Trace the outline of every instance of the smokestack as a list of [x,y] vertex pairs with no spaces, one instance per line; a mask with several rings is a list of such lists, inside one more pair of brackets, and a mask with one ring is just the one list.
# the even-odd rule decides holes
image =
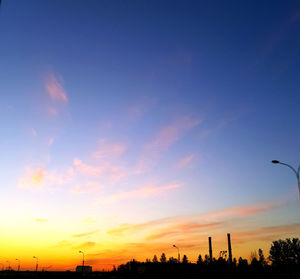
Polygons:
[[230,233],[227,234],[228,244],[228,252],[229,258],[228,259],[231,264],[232,262],[232,253],[231,244],[231,240]]
[[209,243],[209,252],[210,262],[212,262],[212,246],[211,237],[208,237]]

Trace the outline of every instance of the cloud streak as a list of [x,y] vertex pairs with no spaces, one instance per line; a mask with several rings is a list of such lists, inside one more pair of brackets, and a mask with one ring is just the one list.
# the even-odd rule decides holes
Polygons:
[[46,82],[45,87],[48,94],[53,101],[62,102],[66,102],[68,101],[67,94],[62,85],[57,79],[52,72],[46,78]]
[[154,196],[166,191],[172,190],[180,187],[180,183],[173,183],[168,185],[162,186],[157,186],[147,185],[131,191],[127,191],[119,192],[115,194],[108,196],[104,198],[104,201],[109,202],[114,202],[122,200],[133,199],[137,199],[146,198],[150,196]]
[[94,234],[98,232],[98,230],[94,230],[94,231],[83,233],[78,234],[74,234],[71,236],[77,238],[84,237]]
[[188,116],[186,116],[178,119],[171,124],[167,126],[162,128],[156,135],[153,140],[144,146],[138,168],[140,172],[141,171],[152,165],[152,164],[158,160],[162,153],[169,149],[172,145],[175,142],[185,133],[191,129],[197,126],[202,122],[200,119],[196,118],[195,119]]
[[176,165],[177,168],[184,168],[190,165],[194,159],[195,157],[195,155],[194,154],[190,154],[190,155],[183,157]]
[[93,155],[95,158],[102,159],[112,159],[120,156],[126,151],[127,147],[128,146],[124,143],[119,142],[115,143],[109,143],[104,139],[100,139],[99,141],[99,145],[98,150],[93,153]]
[[279,202],[275,203],[263,204],[256,204],[244,206],[239,206],[227,208],[219,211],[185,216],[173,216],[165,218],[150,221],[145,223],[137,224],[123,224],[118,227],[106,231],[110,234],[116,234],[116,235],[130,232],[134,233],[146,231],[147,232],[152,229],[157,229],[153,232],[146,239],[157,239],[166,235],[170,232],[180,231],[182,235],[184,231],[191,231],[203,229],[210,227],[216,227],[221,224],[225,224],[226,220],[233,217],[240,219],[241,218],[262,214],[275,209],[283,205],[285,203]]

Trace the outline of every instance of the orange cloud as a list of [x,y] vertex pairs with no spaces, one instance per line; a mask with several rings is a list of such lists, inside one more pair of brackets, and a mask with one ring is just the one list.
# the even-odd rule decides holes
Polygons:
[[79,234],[75,234],[71,236],[73,237],[77,237],[75,238],[88,236],[94,234],[98,232],[98,230],[94,230],[94,231],[83,233]]
[[289,237],[292,235],[298,236],[300,232],[300,223],[295,223],[291,224],[285,224],[274,226],[270,226],[260,227],[254,230],[236,232],[232,234],[235,240],[235,242],[240,243],[247,243],[250,239],[253,241],[266,241],[270,242],[279,238]]
[[192,161],[194,160],[195,156],[194,154],[189,154],[191,155],[186,156],[179,161],[176,165],[177,168],[182,168],[186,167],[191,164]]
[[72,168],[67,169],[63,174],[57,174],[56,171],[50,171],[52,172],[47,171],[44,167],[34,168],[28,167],[25,171],[25,172],[24,176],[19,179],[18,182],[18,187],[28,189],[41,188],[48,188],[48,190],[51,188],[56,187],[71,180],[73,176],[73,172]]
[[161,129],[155,137],[153,141],[147,144],[146,145],[143,150],[138,169],[140,171],[145,169],[159,158],[163,152],[167,150],[170,146],[180,138],[182,134],[197,126],[202,122],[199,118],[193,119],[187,116],[178,119],[172,124]]
[[168,190],[175,189],[180,187],[180,184],[176,183],[175,183],[164,186],[158,186],[160,187],[155,186],[146,186],[133,190],[134,191],[121,192],[105,197],[105,201],[117,201],[127,199],[132,199],[145,198],[150,196],[159,194],[160,193]]
[[184,235],[193,234],[198,232],[201,230],[205,230],[205,231],[210,228],[218,226],[222,223],[220,222],[211,222],[207,223],[191,222],[182,222],[184,223],[179,222],[162,230],[161,229],[157,232],[152,233],[145,238],[148,240],[156,240],[171,236],[171,234],[173,238],[176,237]]
[[79,245],[73,247],[73,249],[84,249],[84,248],[86,249],[94,247],[96,244],[96,242],[88,241],[90,242],[85,242]]
[[33,170],[29,169],[26,172],[25,176],[19,179],[18,184],[19,187],[22,188],[27,188],[42,187],[45,181],[47,175],[47,171],[43,168],[41,167]]
[[182,232],[196,229],[197,230],[208,227],[216,227],[220,224],[225,222],[224,218],[235,217],[239,218],[261,214],[274,209],[285,204],[281,202],[272,203],[261,205],[262,204],[257,204],[245,206],[233,207],[225,209],[215,212],[211,212],[192,215],[184,216],[173,216],[150,221],[145,223],[135,224],[123,224],[118,227],[106,231],[110,234],[120,234],[130,232],[148,231],[152,229],[156,229],[160,232],[153,235],[170,231],[183,231]]
[[52,73],[47,76],[46,81],[45,87],[51,99],[55,101],[62,102],[67,102],[68,100],[67,95],[63,87],[56,78],[53,73]]

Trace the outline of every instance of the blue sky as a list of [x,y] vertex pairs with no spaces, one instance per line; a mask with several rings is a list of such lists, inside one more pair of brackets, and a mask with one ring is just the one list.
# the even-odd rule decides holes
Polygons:
[[[80,218],[112,218],[106,229],[125,223],[136,223],[174,216],[191,216],[206,212],[223,211],[233,213],[225,209],[246,206],[271,205],[269,210],[258,210],[259,214],[250,213],[255,229],[263,225],[288,225],[298,223],[298,191],[295,177],[289,169],[269,163],[274,158],[295,166],[299,165],[300,137],[299,82],[300,6],[297,1],[168,1],[28,1],[4,0],[0,10],[0,70],[1,176],[3,207],[11,203],[24,210],[39,212],[33,219],[70,218],[69,211],[82,212]],[[248,228],[252,223],[247,219],[238,221]],[[75,219],[69,229],[75,230]],[[53,213],[53,204],[59,212]],[[125,239],[120,239],[118,243],[126,243]],[[59,224],[51,223],[54,228]]]

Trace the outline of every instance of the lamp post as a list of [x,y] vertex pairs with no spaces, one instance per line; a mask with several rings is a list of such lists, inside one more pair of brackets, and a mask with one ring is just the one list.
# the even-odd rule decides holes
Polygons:
[[175,245],[172,246],[177,249],[178,253],[178,263],[180,263],[180,258],[179,247],[178,247]]
[[36,273],[38,270],[38,258],[35,256],[32,257],[36,259]]
[[18,273],[20,270],[20,260],[18,259],[15,260],[18,261]]
[[83,257],[82,265],[84,268],[84,252],[83,251],[79,251],[79,253],[82,253]]
[[288,164],[281,162],[277,160],[272,160],[272,163],[275,164],[279,164],[284,165],[290,168],[295,174],[297,178],[298,185],[299,195],[299,199],[300,197],[300,165],[297,170],[293,167]]

